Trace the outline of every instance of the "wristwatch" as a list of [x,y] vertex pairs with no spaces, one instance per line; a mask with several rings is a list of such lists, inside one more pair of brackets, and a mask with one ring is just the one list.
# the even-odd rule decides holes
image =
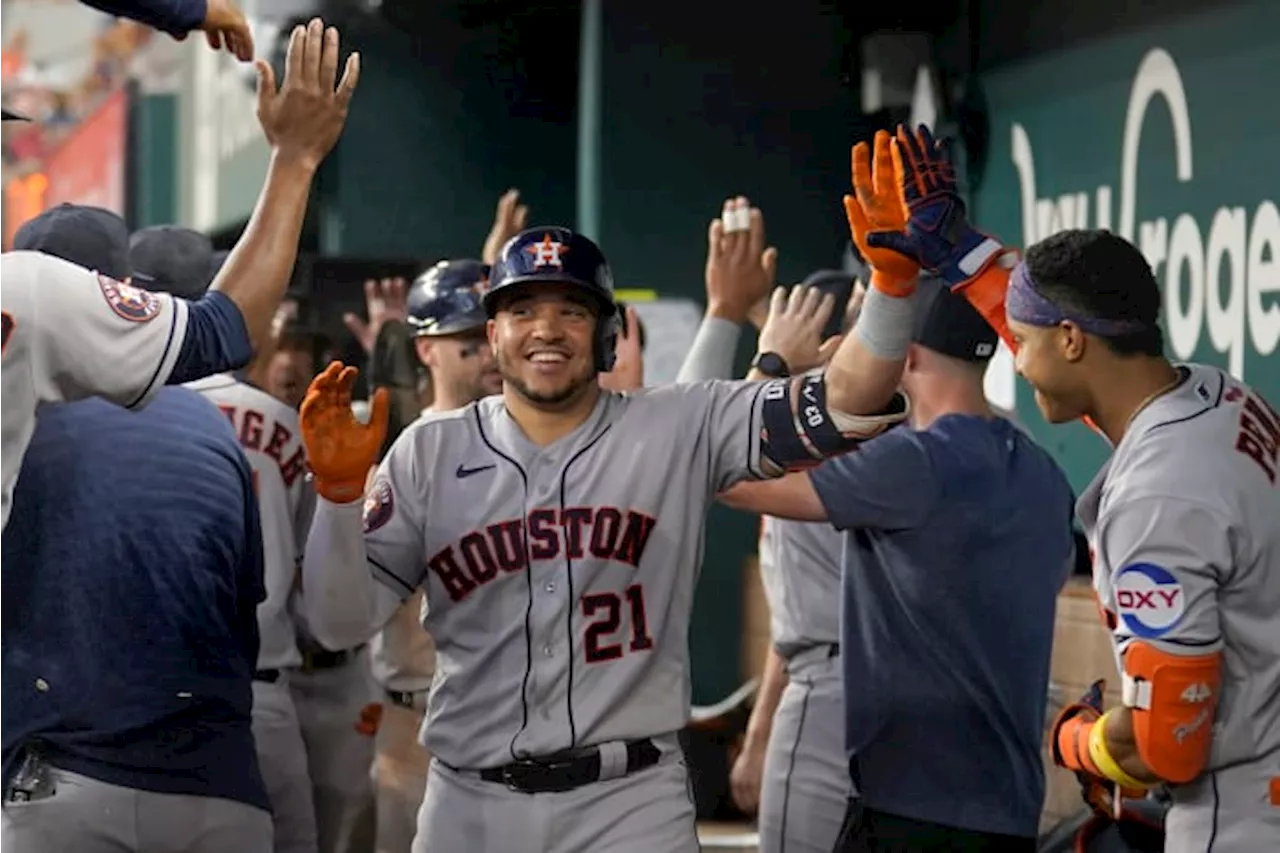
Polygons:
[[772,378],[785,378],[791,376],[789,367],[784,359],[778,354],[774,352],[764,352],[756,355],[751,364],[752,368]]

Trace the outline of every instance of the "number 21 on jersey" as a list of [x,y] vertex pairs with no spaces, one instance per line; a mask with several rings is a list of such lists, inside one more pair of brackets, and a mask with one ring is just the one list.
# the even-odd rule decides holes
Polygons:
[[654,647],[647,623],[642,584],[633,584],[627,588],[622,596],[612,592],[597,593],[582,596],[582,615],[589,621],[584,636],[584,648],[585,658],[588,663],[598,663],[620,659],[624,654],[624,642],[617,635],[621,626],[623,607],[628,609],[630,617],[630,639],[625,645],[628,652],[646,651]]

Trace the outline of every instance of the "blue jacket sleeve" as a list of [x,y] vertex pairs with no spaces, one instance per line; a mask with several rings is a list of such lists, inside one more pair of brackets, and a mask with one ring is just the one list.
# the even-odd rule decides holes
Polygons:
[[181,384],[214,374],[233,370],[245,366],[252,358],[253,350],[245,321],[239,309],[230,298],[218,291],[210,291],[198,301],[190,303],[186,334],[172,373],[167,380],[168,384]]
[[910,529],[923,523],[940,495],[938,478],[928,452],[917,433],[909,428],[899,427],[867,442],[854,451],[829,460],[810,472],[811,481],[832,525],[840,530],[863,528],[888,529]]
[[137,21],[161,31],[175,35],[186,34],[200,26],[204,21],[207,10],[206,0],[81,0],[85,4],[108,14]]

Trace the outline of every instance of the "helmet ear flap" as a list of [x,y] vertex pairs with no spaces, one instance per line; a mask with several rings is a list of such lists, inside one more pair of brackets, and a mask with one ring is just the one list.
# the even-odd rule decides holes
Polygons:
[[595,365],[598,372],[606,373],[612,371],[616,362],[616,346],[618,337],[622,329],[622,307],[611,303],[608,310],[602,313],[597,321],[594,345],[594,355]]

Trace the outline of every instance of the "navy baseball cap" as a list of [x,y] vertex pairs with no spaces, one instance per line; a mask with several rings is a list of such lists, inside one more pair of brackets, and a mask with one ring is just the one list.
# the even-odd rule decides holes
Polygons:
[[162,225],[141,229],[133,234],[129,242],[129,251],[136,284],[149,290],[168,293],[189,300],[198,299],[204,294],[220,267],[221,262],[209,238],[198,231],[174,225]]
[[922,275],[917,286],[913,341],[928,349],[950,357],[974,363],[986,363],[996,352],[998,335],[964,297],[952,293],[949,287],[939,279]]
[[43,212],[22,225],[14,236],[12,249],[34,251],[54,256],[121,281],[128,279],[131,274],[129,259],[129,229],[121,216],[101,208],[64,203]]

